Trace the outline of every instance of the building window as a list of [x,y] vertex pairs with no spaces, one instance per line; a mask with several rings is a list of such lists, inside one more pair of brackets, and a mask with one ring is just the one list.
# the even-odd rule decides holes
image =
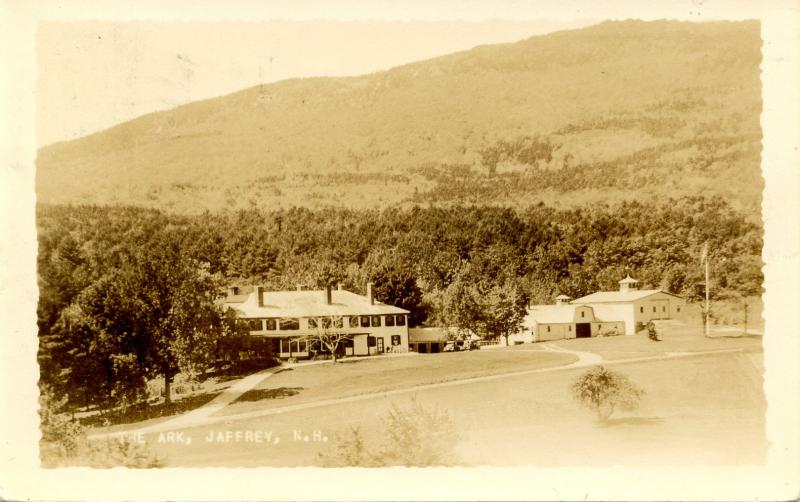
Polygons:
[[332,325],[331,318],[327,317],[323,318],[322,319],[322,328],[325,329],[330,329]]
[[370,320],[368,316],[361,316],[360,319],[360,323],[361,327],[369,327],[370,325]]
[[333,327],[337,329],[342,329],[343,327],[343,318],[341,317],[335,317],[332,319]]
[[395,326],[395,316],[393,315],[388,315],[386,316],[385,317],[385,326],[390,327]]
[[349,325],[351,328],[355,328],[359,327],[359,317],[355,316],[351,316],[349,319]]
[[600,329],[602,329],[602,324],[599,324],[598,329],[602,330]]
[[581,317],[584,318],[585,316],[585,311],[581,311]]
[[368,336],[368,347],[375,347],[377,344],[376,337],[370,336]]
[[381,316],[371,316],[371,326],[374,327],[380,327],[381,325]]
[[280,350],[282,353],[286,353],[307,352],[307,341],[295,341],[280,339]]
[[308,328],[311,329],[316,329],[318,325],[317,320],[316,318],[309,318],[308,321]]
[[406,320],[405,315],[397,315],[396,318],[396,325],[399,326],[405,326],[406,324]]
[[680,311],[680,306],[677,306],[676,309],[679,314]]
[[643,313],[644,312],[644,308],[642,305],[640,308],[640,313]]
[[262,319],[243,319],[242,323],[248,331],[262,331],[263,327],[262,326]]
[[570,324],[568,327],[568,331],[570,331],[571,333],[572,329],[571,330],[572,326]]
[[653,306],[653,312],[655,313],[657,310],[655,306]]
[[547,328],[547,332],[550,332],[551,330],[551,328],[548,324]]
[[280,330],[299,330],[299,319],[295,318],[286,318],[280,320]]
[[399,335],[392,335],[391,340],[392,347],[393,346],[399,346],[401,343],[401,336]]
[[666,312],[666,307],[664,306],[662,306],[662,312]]

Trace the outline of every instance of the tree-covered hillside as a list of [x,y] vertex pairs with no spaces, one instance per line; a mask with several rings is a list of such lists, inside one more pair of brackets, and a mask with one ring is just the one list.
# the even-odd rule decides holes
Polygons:
[[41,148],[37,162],[37,196],[44,203],[115,203],[139,205],[186,213],[227,208],[325,207],[378,208],[433,202],[440,204],[484,203],[529,206],[542,201],[562,208],[615,200],[637,200],[686,195],[720,195],[752,214],[758,210],[763,182],[760,175],[760,28],[758,22],[717,22],[711,23],[623,21],[539,36],[511,44],[486,46],[361,77],[297,79],[246,89],[237,93],[150,114],[90,136]]
[[686,198],[656,203],[626,203],[561,210],[541,205],[520,209],[468,206],[357,211],[332,208],[317,211],[300,208],[267,212],[254,210],[187,216],[131,207],[43,206],[39,208],[40,329],[46,335],[62,310],[84,289],[104,276],[117,274],[132,262],[139,251],[168,244],[225,284],[261,284],[275,290],[294,289],[298,284],[312,289],[341,281],[347,289],[363,293],[367,281],[374,281],[379,299],[411,308],[418,323],[431,313],[435,322],[437,296],[448,288],[468,266],[475,281],[514,282],[532,303],[551,303],[559,292],[576,297],[596,291],[617,289],[617,281],[628,273],[640,280],[643,287],[660,288],[692,298],[697,297],[696,285],[704,280],[699,260],[702,243],[709,241],[714,296],[759,295],[761,290],[761,229],[721,199]]

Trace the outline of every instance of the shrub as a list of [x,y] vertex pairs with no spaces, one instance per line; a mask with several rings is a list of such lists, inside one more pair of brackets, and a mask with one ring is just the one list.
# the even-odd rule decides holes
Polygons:
[[331,451],[321,453],[320,458],[324,466],[333,467],[358,466],[365,467],[400,466],[431,466],[456,465],[455,447],[459,437],[448,414],[440,411],[436,408],[428,409],[413,399],[410,407],[405,409],[393,404],[384,419],[387,433],[377,445],[369,446],[358,428],[353,428],[347,437],[336,437],[336,443]]
[[44,387],[40,397],[41,436],[40,447],[40,456],[43,467],[85,466],[107,468],[119,466],[134,468],[160,467],[164,460],[160,458],[145,444],[135,443],[125,439],[112,438],[100,440],[91,440],[87,437],[86,428],[71,418],[69,414],[60,412],[66,401],[66,397],[58,401],[49,388]]
[[604,421],[608,419],[617,407],[626,410],[632,410],[637,408],[644,391],[633,384],[625,375],[609,370],[602,366],[596,366],[579,377],[572,387],[573,395],[578,402],[596,412],[598,420]]
[[49,388],[43,387],[39,400],[40,406],[39,412],[41,420],[40,424],[42,453],[42,459],[46,456],[66,457],[75,455],[78,451],[82,442],[84,434],[84,428],[66,413],[60,413],[69,398],[65,397],[57,400]]
[[133,442],[123,438],[115,438],[94,441],[88,440],[82,455],[73,458],[67,465],[85,465],[96,468],[110,468],[119,466],[131,468],[150,468],[163,466],[163,460],[145,444]]
[[158,400],[164,397],[165,389],[164,380],[163,375],[155,378],[148,380],[146,386],[146,396],[148,401],[154,400]]

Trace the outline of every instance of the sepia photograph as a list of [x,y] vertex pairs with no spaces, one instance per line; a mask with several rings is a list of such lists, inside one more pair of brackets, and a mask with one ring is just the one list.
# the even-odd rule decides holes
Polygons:
[[[30,207],[31,261],[31,359],[17,361],[33,373],[36,471],[58,476],[79,467],[90,474],[181,472],[179,468],[270,468],[269,473],[298,468],[359,483],[351,468],[366,473],[482,472],[486,468],[592,469],[767,469],[778,438],[769,430],[778,399],[796,413],[797,395],[767,396],[765,378],[788,380],[778,388],[796,389],[797,367],[785,373],[764,358],[768,338],[798,335],[766,319],[781,304],[765,285],[767,210],[783,207],[784,237],[797,236],[797,205],[768,196],[765,112],[773,107],[763,75],[771,42],[760,15],[702,16],[703,2],[687,2],[684,16],[622,15],[593,10],[535,11],[523,16],[443,14],[434,18],[365,14],[349,20],[326,15],[187,18],[56,16],[36,20],[29,63],[35,67]],[[587,488],[584,499],[617,499]],[[371,499],[357,490],[331,499]],[[794,240],[782,252],[796,261]],[[781,489],[797,490],[795,475]],[[386,487],[381,499],[401,497]],[[11,279],[2,288],[13,299]]]

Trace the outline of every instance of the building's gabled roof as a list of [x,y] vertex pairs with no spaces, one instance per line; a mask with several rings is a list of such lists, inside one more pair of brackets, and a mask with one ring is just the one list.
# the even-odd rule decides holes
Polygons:
[[246,301],[250,294],[239,294],[237,295],[229,295],[225,297],[222,303],[227,304],[231,304],[242,303]]
[[631,290],[629,291],[611,291],[597,292],[571,301],[570,304],[603,303],[626,302],[632,302],[658,293],[662,293],[681,298],[676,295],[660,290]]
[[532,321],[541,324],[573,323],[575,316],[575,309],[579,306],[570,304],[563,304],[561,305],[533,305],[528,311],[528,318]]
[[307,290],[303,291],[264,291],[263,296],[263,306],[259,307],[255,291],[249,293],[244,301],[224,302],[225,305],[234,309],[241,318],[281,318],[365,315],[400,314],[409,314],[408,310],[378,302],[370,303],[367,297],[343,290],[331,290],[332,299],[331,304],[326,304],[326,290]]
[[432,342],[438,342],[445,341],[448,337],[448,332],[445,328],[433,327],[428,327],[424,328],[409,328],[409,343]]

